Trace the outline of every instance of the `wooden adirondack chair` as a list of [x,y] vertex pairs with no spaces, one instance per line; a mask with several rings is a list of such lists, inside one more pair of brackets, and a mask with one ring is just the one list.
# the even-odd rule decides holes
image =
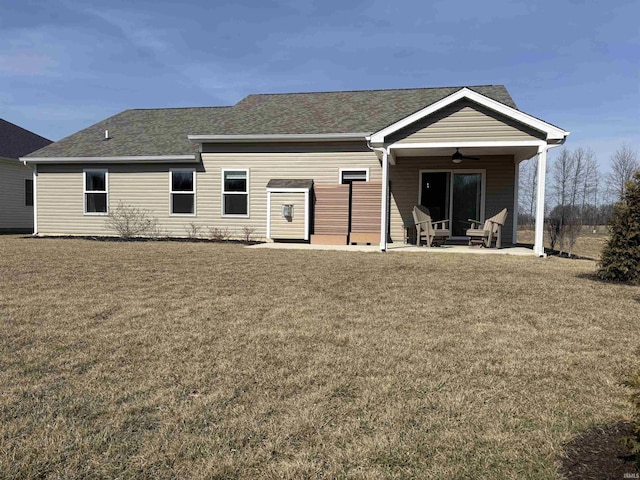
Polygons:
[[443,220],[435,222],[432,221],[429,210],[425,207],[421,205],[415,205],[412,212],[416,229],[416,245],[420,246],[422,238],[424,238],[427,247],[431,247],[434,242],[442,243],[451,236],[451,230],[445,227],[449,220]]
[[485,247],[490,248],[494,239],[496,248],[501,249],[501,231],[507,217],[507,210],[506,208],[484,222],[484,226],[480,229],[481,221],[470,219],[467,221],[471,222],[471,228],[466,231],[466,234],[469,238],[469,245],[473,245],[475,243],[479,243]]

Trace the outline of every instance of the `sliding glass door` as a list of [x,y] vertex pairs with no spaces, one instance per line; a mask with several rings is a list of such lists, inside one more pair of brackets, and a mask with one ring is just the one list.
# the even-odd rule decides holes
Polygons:
[[481,212],[481,185],[482,177],[481,173],[453,173],[452,206],[451,227],[453,236],[464,236],[467,230],[470,226],[468,220],[471,219],[479,220]]
[[481,220],[483,213],[483,173],[476,171],[422,171],[420,179],[420,203],[429,208],[433,221],[449,219],[453,236],[464,236],[469,225],[468,219],[474,219]]

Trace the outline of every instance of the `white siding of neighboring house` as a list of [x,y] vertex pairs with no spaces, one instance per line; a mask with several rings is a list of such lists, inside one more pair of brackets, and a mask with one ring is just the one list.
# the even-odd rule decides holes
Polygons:
[[31,232],[33,227],[33,206],[25,206],[25,180],[32,180],[33,172],[31,168],[26,167],[17,160],[7,159],[0,159],[0,232],[13,231]]

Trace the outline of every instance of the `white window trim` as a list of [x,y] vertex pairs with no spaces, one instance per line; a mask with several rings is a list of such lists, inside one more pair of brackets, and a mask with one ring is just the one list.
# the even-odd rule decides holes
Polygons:
[[366,182],[369,182],[370,178],[370,172],[369,167],[358,168],[354,168],[350,167],[351,168],[339,168],[339,172],[338,181],[339,184],[342,184],[343,174],[345,172],[356,172],[365,171],[366,173]]
[[[83,169],[83,214],[86,216],[109,216],[109,174],[108,169],[92,168]],[[86,197],[87,193],[102,193],[106,194],[106,212],[87,212]],[[103,172],[105,175],[105,191],[95,190],[87,191],[86,185],[87,172]]]
[[[196,178],[196,168],[173,168],[169,170],[169,215],[179,217],[195,217],[197,213]],[[173,194],[193,194],[194,201],[193,202],[193,213],[173,213]],[[173,172],[188,172],[192,173],[193,191],[173,191],[172,184],[173,184],[172,179]]]
[[422,196],[422,173],[451,173],[449,180],[450,183],[448,187],[449,191],[449,213],[448,218],[450,225],[452,221],[453,189],[453,175],[457,173],[477,173],[481,174],[481,187],[480,210],[480,217],[478,220],[485,222],[486,188],[486,169],[419,169],[419,185],[417,203],[415,204],[420,204]]
[[[245,168],[225,168],[221,170],[221,217],[230,218],[250,218],[250,170]],[[246,175],[246,192],[225,192],[225,173],[230,171],[243,171]],[[247,195],[247,214],[225,214],[225,203],[224,201],[225,195]]]

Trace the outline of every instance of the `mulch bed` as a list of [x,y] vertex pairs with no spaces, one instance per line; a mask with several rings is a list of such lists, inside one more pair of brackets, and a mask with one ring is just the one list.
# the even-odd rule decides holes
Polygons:
[[560,473],[570,480],[636,479],[640,478],[640,470],[635,458],[631,455],[630,451],[621,444],[619,438],[632,435],[632,427],[629,423],[621,422],[611,425],[599,426],[588,430],[579,435],[566,446],[564,457],[560,459],[561,463]]

